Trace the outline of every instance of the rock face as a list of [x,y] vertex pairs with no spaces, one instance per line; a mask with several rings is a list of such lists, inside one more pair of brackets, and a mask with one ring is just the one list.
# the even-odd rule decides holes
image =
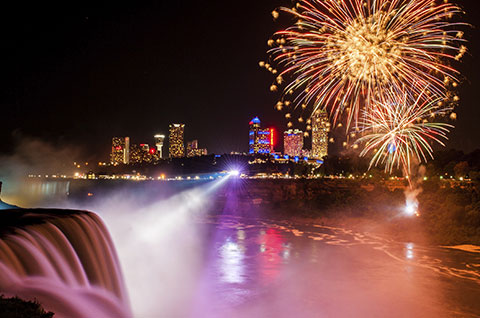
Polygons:
[[[17,206],[11,205],[4,202],[0,199],[0,210],[9,209],[18,208]],[[0,180],[0,194],[1,196],[2,187],[2,183]]]
[[[279,179],[275,180],[269,179],[252,179],[250,180],[242,180],[243,184],[237,190],[237,195],[245,200],[254,199],[262,199],[262,203],[277,202],[282,202],[296,200],[314,200],[322,196],[326,196],[341,192],[347,192],[353,189],[362,189],[368,192],[372,191],[376,188],[373,183],[363,182],[356,182],[351,180],[325,179],[296,179],[292,180],[286,179]],[[225,192],[220,194],[225,196]],[[227,191],[231,191],[230,187]]]
[[90,212],[44,209],[8,209],[0,212],[0,293],[9,296],[18,296],[24,299],[37,299],[46,310],[55,312],[55,317],[131,317],[129,303],[115,249],[109,234],[103,223],[98,216]]
[[320,217],[333,216],[357,216],[361,217],[367,214],[375,215],[375,211],[382,211],[382,217],[397,213],[394,209],[398,206],[403,206],[405,198],[403,193],[405,188],[404,182],[400,180],[394,184],[387,184],[383,182],[373,182],[368,179],[329,179],[242,179],[234,186],[227,187],[220,190],[216,199],[216,210],[223,213],[234,212],[240,212],[244,215],[261,215],[268,216],[277,215],[286,217],[295,216]]

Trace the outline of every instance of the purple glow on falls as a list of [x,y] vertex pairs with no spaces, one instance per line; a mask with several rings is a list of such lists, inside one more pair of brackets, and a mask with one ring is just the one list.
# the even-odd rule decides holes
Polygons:
[[10,232],[0,238],[0,291],[7,296],[18,296],[24,299],[37,299],[46,310],[53,311],[56,317],[116,317],[120,318],[132,316],[116,252],[108,231],[98,216],[88,212],[59,212],[49,213],[53,210],[34,210],[34,214],[26,210],[9,210],[1,213],[10,213],[21,225],[15,225]]

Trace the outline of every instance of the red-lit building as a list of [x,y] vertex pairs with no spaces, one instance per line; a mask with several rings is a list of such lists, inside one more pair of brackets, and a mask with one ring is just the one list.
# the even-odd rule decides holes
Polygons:
[[295,130],[291,129],[284,132],[284,154],[287,155],[291,157],[298,157],[302,156],[302,151],[304,143],[304,136],[303,131],[296,129]]

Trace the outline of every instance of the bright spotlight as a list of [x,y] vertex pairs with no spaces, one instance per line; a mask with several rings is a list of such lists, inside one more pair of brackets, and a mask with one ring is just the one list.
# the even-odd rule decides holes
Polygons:
[[237,170],[230,170],[228,174],[231,176],[235,176],[236,177],[240,175],[240,172]]

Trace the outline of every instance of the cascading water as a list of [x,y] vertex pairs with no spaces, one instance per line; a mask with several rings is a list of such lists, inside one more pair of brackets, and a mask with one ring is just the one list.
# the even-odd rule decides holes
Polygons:
[[131,311],[117,255],[108,231],[98,216],[89,212],[58,210],[30,210],[15,209],[1,211],[0,216],[2,223],[0,238],[0,292],[8,296],[16,295],[25,299],[37,299],[45,309],[54,312],[56,317],[132,317]]

